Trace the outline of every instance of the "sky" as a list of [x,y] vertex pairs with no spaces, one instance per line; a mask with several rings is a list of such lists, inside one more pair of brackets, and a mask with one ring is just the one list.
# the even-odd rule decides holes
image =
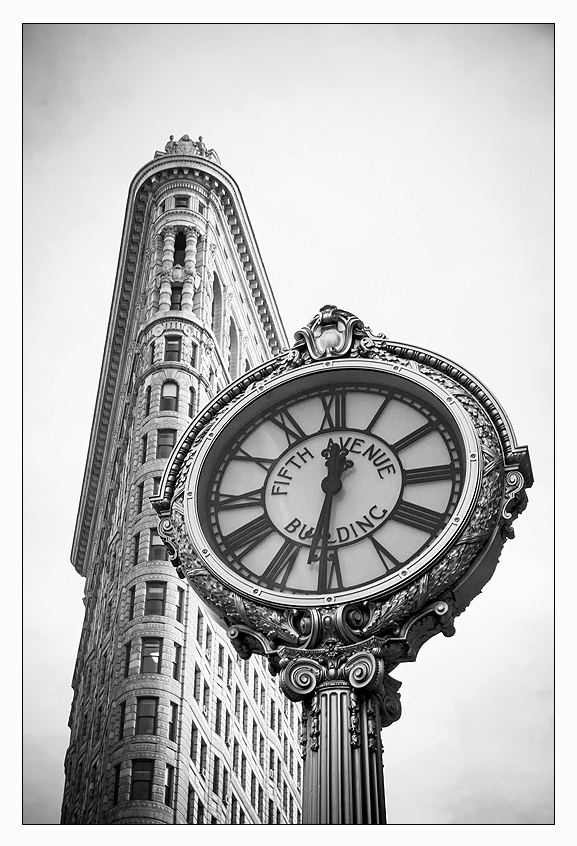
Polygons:
[[174,135],[202,136],[240,187],[289,338],[327,302],[357,314],[375,332],[440,353],[468,369],[496,395],[513,423],[518,443],[529,446],[535,479],[526,512],[515,522],[516,538],[505,545],[496,574],[457,622],[454,638],[435,637],[423,647],[415,664],[401,664],[392,675],[402,682],[403,717],[383,734],[388,819],[391,824],[551,825],[553,821],[553,277],[553,26],[518,24],[37,24],[24,27],[24,235],[24,373],[24,823],[59,824],[73,670],[83,619],[83,582],[69,560],[109,314],[129,184],[134,174]]

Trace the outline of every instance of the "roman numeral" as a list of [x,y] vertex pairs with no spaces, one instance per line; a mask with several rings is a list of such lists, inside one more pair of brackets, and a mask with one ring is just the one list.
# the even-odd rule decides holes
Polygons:
[[245,556],[266,539],[273,533],[273,529],[266,514],[264,514],[254,520],[240,527],[227,536],[223,539],[228,548],[234,553]]
[[321,550],[319,565],[318,592],[323,593],[335,589],[331,586],[334,578],[336,581],[336,589],[343,589],[343,584],[340,563],[338,559],[338,550],[334,548]]
[[284,410],[271,418],[272,422],[284,431],[289,446],[304,439],[306,435],[305,433],[297,422],[288,411]]
[[253,456],[240,447],[233,457],[233,460],[246,461],[250,461],[255,463],[267,471],[275,460],[273,459]]
[[388,571],[401,567],[401,562],[396,559],[390,552],[371,535],[370,540],[386,570]]
[[275,555],[270,563],[260,578],[265,581],[278,584],[284,589],[288,578],[301,548],[287,539]]
[[426,532],[432,534],[436,531],[443,519],[444,515],[440,513],[409,502],[401,501],[391,515],[391,519],[395,520],[401,523]]
[[337,391],[330,395],[328,401],[325,395],[319,395],[323,406],[324,414],[319,431],[339,429],[346,428],[346,393],[343,391]]
[[410,446],[431,432],[435,430],[435,426],[431,423],[427,423],[418,429],[410,433],[391,445],[394,450],[398,452]]
[[454,477],[454,471],[452,465],[439,465],[405,470],[405,484],[415,484],[441,481],[452,480]]
[[365,430],[368,434],[372,429],[376,424],[378,420],[384,411],[390,400],[390,397],[386,397],[385,399],[379,407],[368,425]]
[[217,511],[251,507],[262,507],[262,489],[256,489],[256,490],[236,495],[220,493],[216,507]]

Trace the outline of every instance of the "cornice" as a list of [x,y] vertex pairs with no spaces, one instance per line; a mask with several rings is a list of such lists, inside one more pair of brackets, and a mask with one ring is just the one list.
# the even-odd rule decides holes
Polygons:
[[85,576],[85,558],[93,530],[98,491],[106,462],[111,421],[117,404],[124,399],[118,396],[118,386],[127,353],[127,336],[132,330],[130,317],[136,306],[132,294],[137,274],[143,236],[148,237],[152,199],[158,187],[169,179],[181,178],[197,180],[222,207],[222,212],[230,227],[240,227],[241,242],[232,237],[239,248],[239,259],[245,270],[247,288],[252,291],[255,308],[261,319],[264,334],[273,353],[287,346],[287,338],[240,190],[232,177],[216,163],[196,156],[172,155],[157,158],[144,165],[133,178],[129,189],[112,304],[110,312],[103,359],[71,555],[72,563],[79,573]]

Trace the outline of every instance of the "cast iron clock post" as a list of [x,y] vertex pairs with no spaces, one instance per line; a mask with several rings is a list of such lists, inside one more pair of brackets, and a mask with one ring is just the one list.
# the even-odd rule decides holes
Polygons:
[[241,657],[264,653],[287,698],[302,702],[303,820],[305,824],[385,824],[381,729],[401,717],[399,682],[389,675],[400,662],[414,661],[421,646],[435,634],[453,635],[454,621],[492,576],[505,540],[513,535],[511,524],[525,506],[533,477],[527,448],[517,446],[511,425],[496,399],[471,374],[441,356],[373,334],[358,317],[328,305],[295,335],[294,347],[231,383],[190,425],[169,459],[155,507],[160,517],[159,530],[175,567],[220,619]]

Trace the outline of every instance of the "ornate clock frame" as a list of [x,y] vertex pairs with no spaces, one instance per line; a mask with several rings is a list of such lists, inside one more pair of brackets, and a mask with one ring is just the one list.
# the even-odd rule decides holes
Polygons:
[[[357,316],[328,304],[296,334],[293,347],[236,380],[212,400],[183,435],[168,462],[154,506],[160,518],[159,533],[178,572],[218,617],[241,658],[264,653],[287,698],[303,702],[302,752],[305,759],[303,783],[303,823],[378,824],[386,823],[380,730],[401,717],[399,683],[389,675],[400,662],[414,661],[421,646],[434,634],[454,635],[454,620],[492,577],[505,541],[514,536],[512,524],[528,503],[526,491],[533,481],[528,449],[517,445],[512,427],[502,407],[488,389],[456,363],[420,348],[388,340],[383,334],[374,334]],[[475,501],[458,536],[432,565],[386,595],[373,596],[369,585],[366,598],[342,603],[337,596],[312,607],[281,607],[259,598],[240,594],[207,566],[207,556],[194,547],[185,522],[185,490],[191,463],[224,414],[248,397],[262,391],[283,374],[300,373],[314,365],[335,360],[382,361],[397,374],[415,374],[438,387],[470,418],[479,445],[480,479]]]

